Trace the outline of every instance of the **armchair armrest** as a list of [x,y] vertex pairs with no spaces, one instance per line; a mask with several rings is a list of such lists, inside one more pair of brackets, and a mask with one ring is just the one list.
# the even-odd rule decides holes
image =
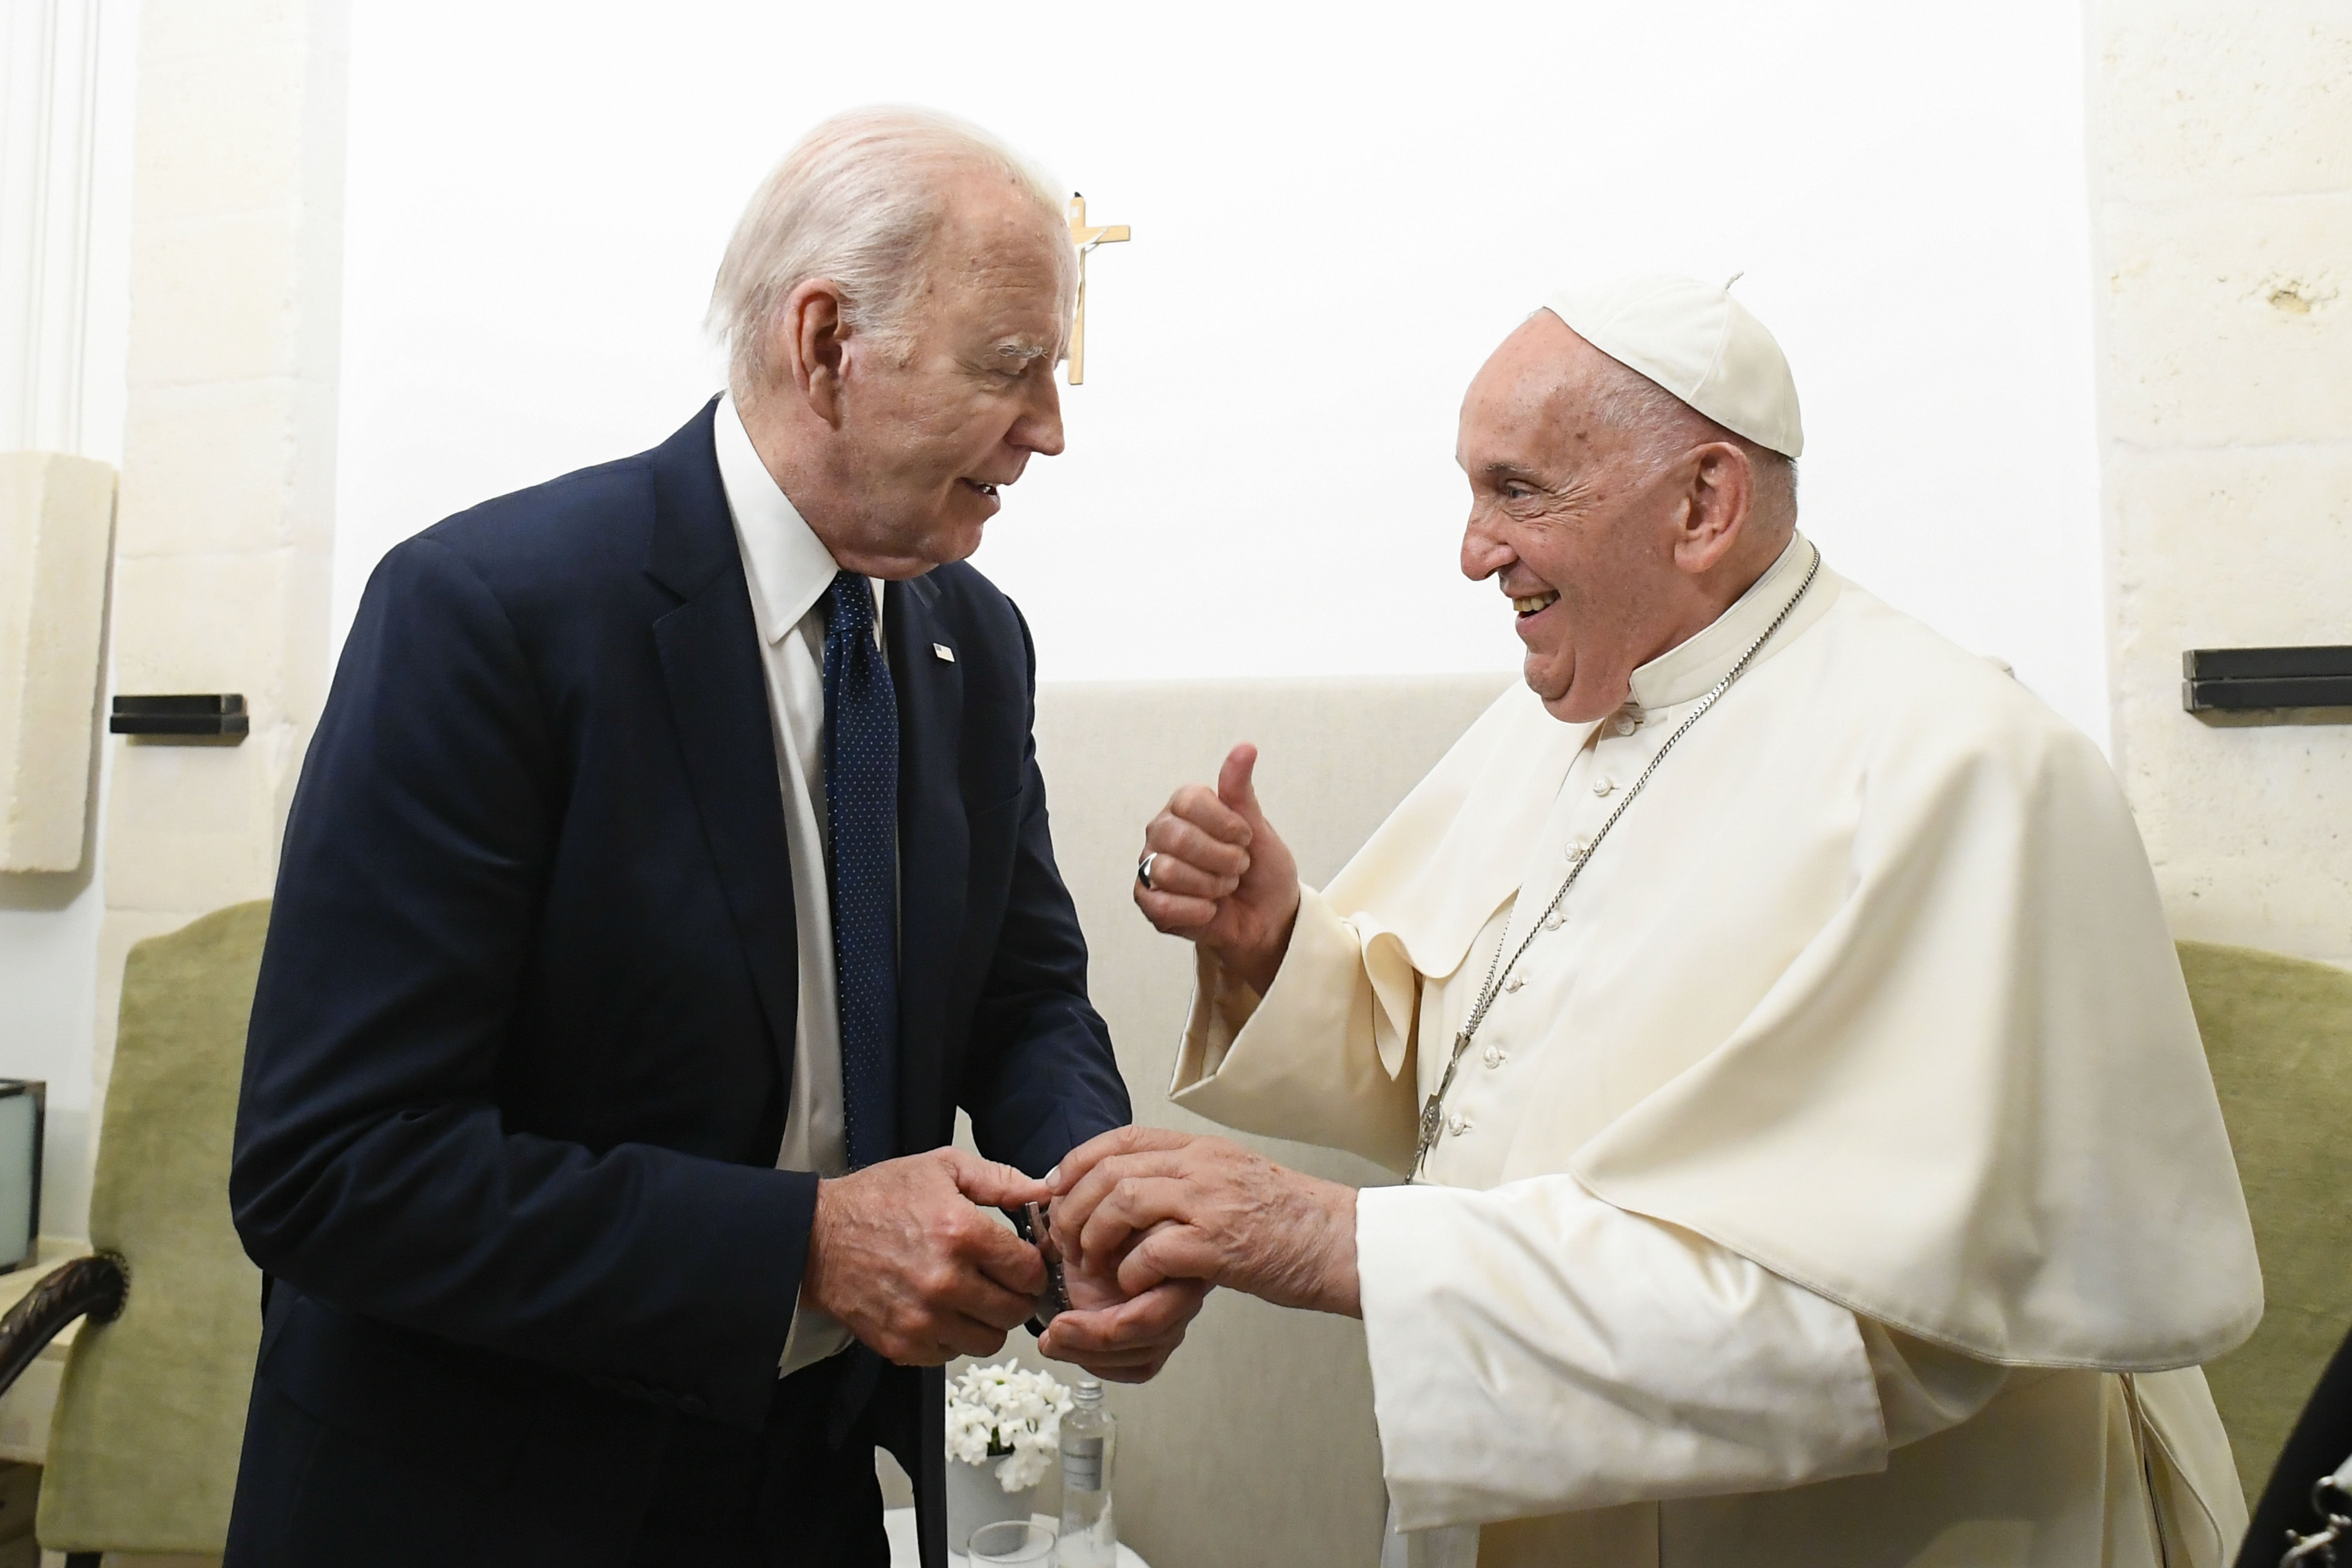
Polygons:
[[102,1254],[72,1259],[48,1273],[0,1319],[0,1394],[5,1394],[46,1345],[75,1320],[86,1315],[99,1323],[111,1321],[121,1310],[130,1286],[127,1264],[117,1255]]

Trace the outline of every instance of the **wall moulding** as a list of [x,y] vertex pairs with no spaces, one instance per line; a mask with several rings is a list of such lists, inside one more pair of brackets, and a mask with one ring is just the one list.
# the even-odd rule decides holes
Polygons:
[[70,872],[81,866],[93,778],[90,757],[104,637],[106,596],[115,498],[115,472],[106,464],[58,453],[0,453],[0,872]]
[[0,11],[0,449],[80,450],[100,27],[100,0],[16,0]]

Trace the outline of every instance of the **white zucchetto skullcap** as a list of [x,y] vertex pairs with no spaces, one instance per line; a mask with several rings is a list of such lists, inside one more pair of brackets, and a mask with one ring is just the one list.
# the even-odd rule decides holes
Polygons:
[[1651,380],[1715,423],[1792,459],[1801,455],[1802,435],[1796,388],[1786,359],[1769,331],[1724,289],[1680,277],[1643,274],[1566,289],[1549,298],[1544,306],[1593,346]]

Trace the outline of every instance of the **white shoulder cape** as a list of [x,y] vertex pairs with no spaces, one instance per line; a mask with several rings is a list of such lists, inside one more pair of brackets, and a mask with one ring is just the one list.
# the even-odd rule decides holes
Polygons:
[[[1864,1316],[1992,1363],[2138,1371],[2200,1363],[2243,1341],[2261,1314],[2261,1289],[2246,1211],[2184,984],[2143,847],[2118,787],[2097,750],[2002,673],[1824,572],[1821,592],[1672,756],[1577,889],[1581,918],[1622,919],[1652,934],[1622,974],[1590,977],[1622,1103],[1559,1108],[1557,1136],[1522,1135],[1511,1175],[1568,1170],[1607,1202],[1702,1234]],[[1519,891],[1527,848],[1588,728],[1556,722],[1523,688],[1498,700],[1321,895],[1360,939],[1381,1063],[1394,1079],[1412,1053],[1424,977],[1453,974],[1487,920]],[[1716,1024],[1674,993],[1715,985]]]

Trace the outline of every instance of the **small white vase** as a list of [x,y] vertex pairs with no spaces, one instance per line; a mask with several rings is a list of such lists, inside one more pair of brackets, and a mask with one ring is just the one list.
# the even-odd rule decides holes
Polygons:
[[1004,1492],[994,1472],[1001,1457],[992,1457],[978,1466],[950,1458],[946,1466],[946,1504],[948,1547],[952,1553],[963,1555],[971,1534],[984,1524],[1005,1520],[1025,1521],[1032,1518],[1034,1487],[1013,1493]]

